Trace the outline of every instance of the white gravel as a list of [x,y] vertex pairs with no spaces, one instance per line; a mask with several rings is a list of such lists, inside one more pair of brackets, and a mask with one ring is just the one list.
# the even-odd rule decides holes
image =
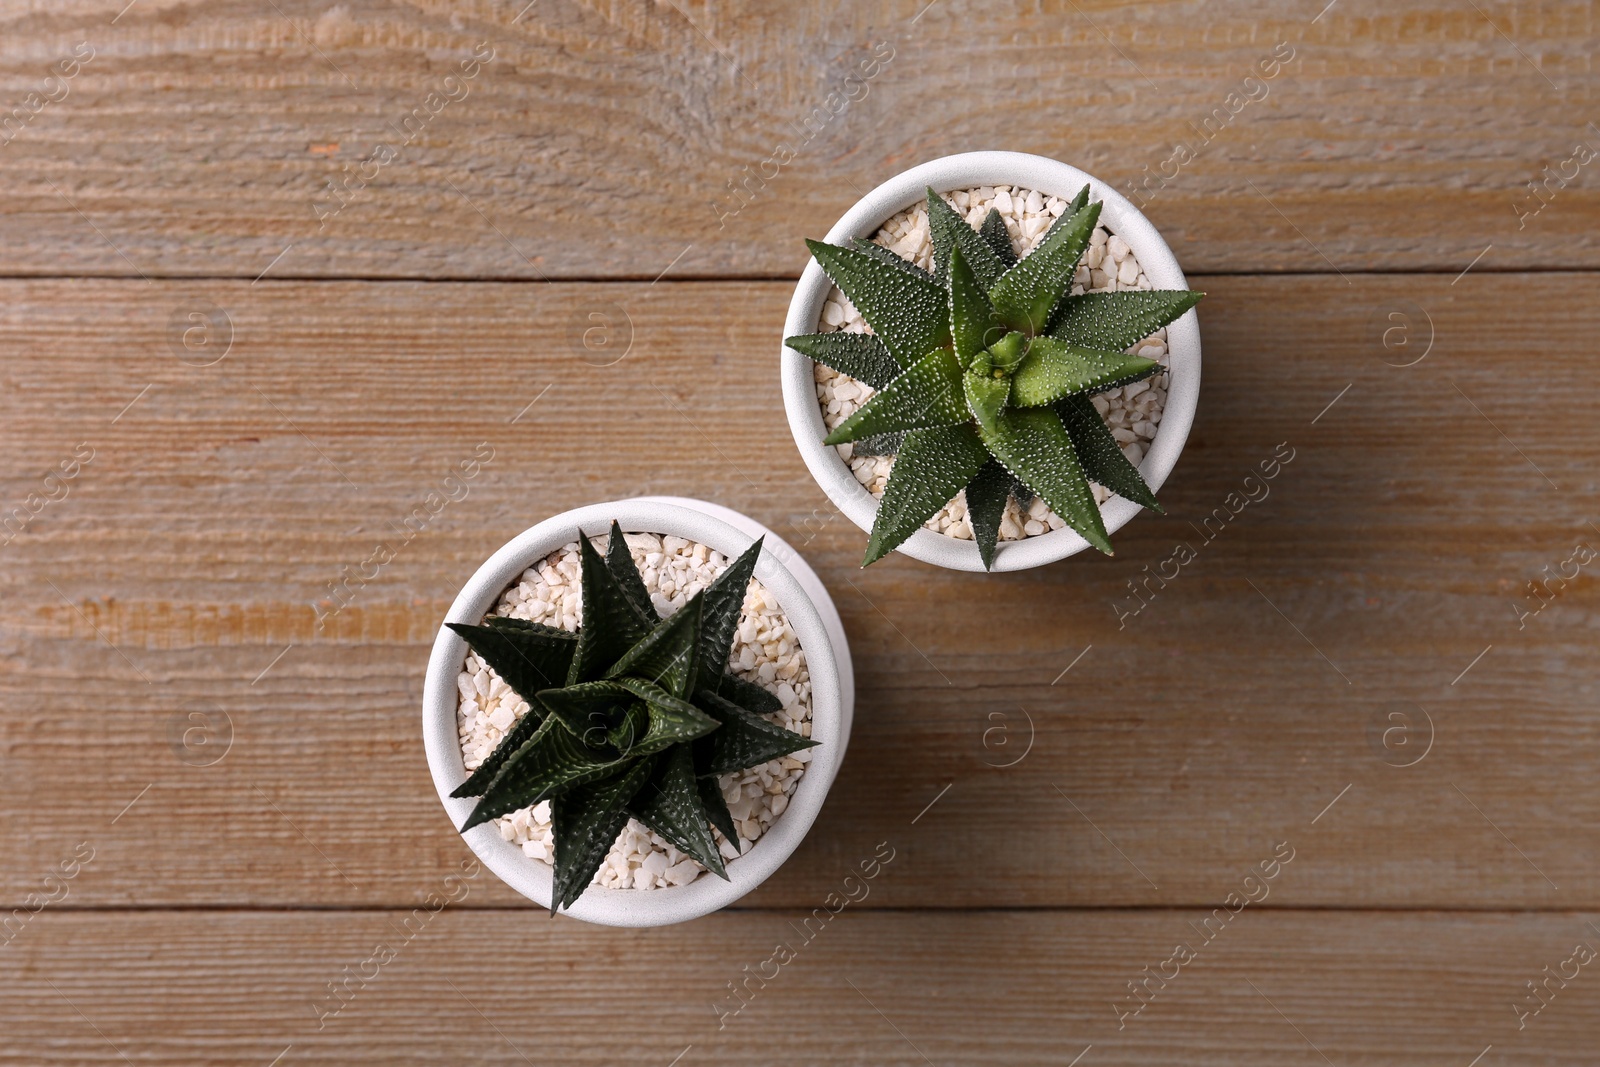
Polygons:
[[[944,199],[974,226],[981,224],[991,206],[1000,210],[1019,258],[1032,249],[1066,208],[1067,201],[1011,186],[984,187],[946,193]],[[1139,466],[1158,429],[1167,395],[1169,373],[1161,370],[1149,379],[1097,395],[1092,400],[1130,461]],[[1127,243],[1099,225],[1094,232],[1074,280],[1072,294],[1152,289]],[[920,203],[890,218],[872,240],[926,269],[932,270],[932,247],[925,203]],[[835,428],[875,394],[870,386],[817,363],[814,373],[819,403],[828,430]],[[1065,527],[1065,522],[1036,497],[1025,511],[1009,501],[1000,529],[1000,540],[1015,540]],[[835,446],[859,482],[880,499],[893,465],[893,457],[856,456],[853,444]],[[819,330],[872,333],[849,300],[836,286],[824,303]],[[928,528],[965,541],[973,538],[962,492],[925,523]],[[1165,328],[1128,350],[1163,363],[1168,359]],[[1091,482],[1097,501],[1102,505],[1112,496],[1108,489]]]
[[[734,673],[775,693],[785,706],[768,720],[808,737],[811,729],[811,687],[804,653],[776,599],[758,580],[751,580],[728,663]],[[623,534],[657,610],[666,618],[712,582],[731,562],[710,547],[670,535],[627,533]],[[719,784],[741,834],[736,847],[713,829],[723,857],[730,861],[747,850],[785,810],[811,756],[807,749],[756,767],[721,776]],[[465,768],[475,770],[529,707],[474,653],[469,653],[459,677],[458,726]],[[536,621],[574,631],[581,623],[580,554],[574,541],[529,569],[504,592],[492,613]],[[613,889],[651,889],[690,883],[705,869],[631,818],[594,879],[594,884]],[[537,862],[553,863],[553,835],[548,801],[496,819],[503,839],[521,845],[524,854]],[[610,538],[603,536],[592,539],[603,555]]]

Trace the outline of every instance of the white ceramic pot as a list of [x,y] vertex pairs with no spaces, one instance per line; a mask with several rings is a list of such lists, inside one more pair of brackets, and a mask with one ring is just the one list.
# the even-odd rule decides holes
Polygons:
[[[749,518],[720,506],[684,498],[648,497],[587,506],[549,518],[509,541],[475,572],[454,601],[444,622],[477,623],[490,611],[504,590],[529,566],[577,538],[579,530],[592,536],[606,534],[613,519],[626,531],[677,535],[706,545],[733,559],[763,534],[766,538],[754,575],[776,596],[806,654],[812,689],[812,737],[819,742],[786,810],[744,855],[727,863],[729,882],[705,873],[688,885],[650,890],[616,890],[590,886],[564,915],[606,925],[646,927],[694,919],[732,903],[764,881],[793,853],[818,815],[846,751],[852,722],[854,694],[852,662],[840,618],[826,589],[806,562],[781,538]],[[457,728],[457,678],[469,649],[461,638],[441,624],[430,659],[423,692],[423,731],[428,764],[441,800],[453,825],[460,827],[477,802],[474,798],[451,798],[449,794],[466,779]],[[516,891],[548,908],[551,896],[552,869],[503,839],[492,821],[467,832],[463,839],[485,865]]]
[[[1091,201],[1102,201],[1101,224],[1127,242],[1154,289],[1183,289],[1189,287],[1174,255],[1153,225],[1130,201],[1093,176],[1056,160],[1024,153],[985,151],[941,157],[896,175],[861,198],[826,234],[826,242],[846,245],[851,238],[870,238],[890,217],[925,199],[927,186],[943,192],[996,184],[1018,186],[1069,200],[1087,183]],[[784,401],[792,434],[811,473],[836,507],[865,532],[871,530],[878,504],[832,447],[821,443],[827,432],[816,397],[812,360],[783,346],[781,371]],[[1201,350],[1197,316],[1192,308],[1168,327],[1170,386],[1160,428],[1139,468],[1150,488],[1159,489],[1176,463],[1190,430],[1199,394]],[[1045,565],[1089,548],[1087,541],[1068,527],[1047,534],[998,543],[993,570],[1010,571]],[[971,571],[985,570],[976,544],[921,528],[895,550],[919,560],[947,568]],[[808,263],[792,297],[783,337],[817,332],[822,309],[832,284],[814,259]],[[1122,496],[1112,496],[1101,509],[1107,532],[1113,534],[1142,509]]]

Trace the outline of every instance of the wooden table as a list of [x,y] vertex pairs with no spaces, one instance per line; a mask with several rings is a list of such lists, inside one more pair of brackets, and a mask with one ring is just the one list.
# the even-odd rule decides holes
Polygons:
[[[0,566],[1,806],[0,1062],[22,1064],[578,1064],[1585,1065],[1597,1062],[1600,837],[1595,338],[1600,322],[1594,3],[1489,0],[935,3],[477,2],[12,0],[0,16],[0,479],[6,528]],[[470,855],[440,810],[422,758],[417,705],[428,645],[460,582],[511,535],[562,508],[644,492],[696,495],[747,512],[796,542],[834,593],[853,643],[859,698],[852,748],[825,811],[797,856],[740,907],[673,929],[626,932],[547,918],[487,874],[446,884]],[[804,251],[864,189],[925,158],[986,146],[1043,152],[1135,190],[1206,298],[1204,391],[1193,436],[1154,514],[1122,530],[1115,559],[1080,557],[1024,575],[948,574],[897,556],[859,572],[864,536],[832,509],[800,463],[781,410],[776,365],[783,312]],[[482,474],[319,630],[315,604],[482,442],[494,450]],[[736,1015],[728,994],[884,841],[896,859]],[[1137,615],[1118,620],[1130,586],[1186,542],[1198,556]],[[1199,530],[1281,446],[1294,458],[1210,540]],[[434,915],[421,903],[450,884],[462,899]]]

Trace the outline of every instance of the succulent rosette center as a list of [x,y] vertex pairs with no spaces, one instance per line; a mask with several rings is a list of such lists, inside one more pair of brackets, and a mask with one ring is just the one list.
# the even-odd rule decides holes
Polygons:
[[480,625],[448,624],[530,707],[452,797],[481,797],[461,831],[543,801],[551,801],[555,846],[552,912],[571,905],[589,885],[629,817],[635,818],[719,877],[728,876],[711,827],[735,844],[740,836],[719,788],[718,776],[768,762],[816,743],[765,718],[782,707],[776,695],[727,671],[729,653],[763,540],[758,539],[709,586],[665,619],[655,609],[618,525],[613,522],[605,558],[580,534],[582,626],[575,632],[514,618],[490,616]]
[[933,188],[926,191],[934,258],[932,274],[877,244],[857,239],[849,247],[807,241],[815,260],[857,308],[873,333],[814,333],[785,339],[789,347],[878,391],[823,440],[829,446],[865,440],[889,444],[897,456],[877,512],[862,567],[869,565],[898,546],[963,489],[973,534],[986,568],[992,567],[1001,520],[1009,497],[1038,496],[1086,541],[1109,555],[1112,549],[1089,480],[1158,512],[1156,498],[1090,402],[1094,394],[1145,379],[1161,369],[1160,364],[1126,350],[1191,309],[1205,294],[1188,290],[1148,290],[1071,295],[1073,276],[1098,222],[1102,204],[1089,202],[1086,185],[1031,252],[1018,259],[1001,215],[992,208],[980,227],[970,226]]

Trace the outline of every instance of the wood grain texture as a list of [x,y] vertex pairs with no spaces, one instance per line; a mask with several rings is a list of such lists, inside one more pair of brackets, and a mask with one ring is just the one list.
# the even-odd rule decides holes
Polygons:
[[[885,5],[539,0],[308,3],[140,0],[77,0],[55,4],[9,4],[0,14],[0,275],[459,278],[793,277],[804,263],[801,236],[820,236],[861,193],[905,167],[942,154],[998,146],[1063,158],[1140,197],[1189,271],[1460,270],[1490,246],[1481,269],[1565,268],[1600,264],[1600,196],[1576,146],[1596,147],[1592,57],[1599,42],[1593,3],[1471,4],[1426,0],[1375,5],[1237,0],[1199,4],[897,2]],[[49,80],[51,65],[84,45],[92,55],[65,85]],[[481,43],[494,54],[470,81],[446,83]],[[1289,60],[1271,79],[1255,81],[1280,45]]]
[[[1600,314],[1594,275],[1202,277],[1206,371],[1195,433],[1163,495],[1168,516],[1143,515],[1121,532],[1115,559],[1079,557],[1026,575],[948,574],[897,556],[860,572],[864,535],[833,512],[800,463],[781,411],[775,364],[786,283],[532,284],[12,281],[0,285],[6,514],[82,445],[94,456],[0,553],[0,808],[8,812],[0,898],[15,908],[80,841],[97,857],[71,890],[73,906],[408,906],[467,853],[437,805],[420,750],[417,707],[428,644],[459,583],[504,540],[550,514],[583,503],[663,490],[719,501],[765,521],[798,545],[836,596],[856,657],[859,704],[851,750],[823,815],[798,855],[748,904],[809,907],[882,840],[903,848],[918,874],[885,883],[873,907],[1214,906],[1282,840],[1300,851],[1267,905],[1570,909],[1600,907],[1600,804],[1593,790],[1596,589],[1587,570],[1518,629],[1526,583],[1596,539],[1592,458],[1600,448],[1588,354]],[[317,603],[484,441],[495,451],[463,500],[451,504],[319,632]],[[171,342],[203,300],[228,311],[232,349],[210,367],[181,364]],[[1183,544],[1197,555],[1134,616],[1129,588]],[[1247,477],[1285,441],[1294,454],[1253,504]],[[608,345],[584,347],[591,311],[612,316]],[[519,904],[503,887],[484,886],[467,906]],[[1545,324],[1537,360],[1525,342],[1528,321]]]
[[[45,914],[10,946],[1,981],[10,1020],[0,1063],[224,1065],[305,1064],[664,1064],[681,1054],[680,1064],[1066,1064],[1090,1048],[1081,1063],[1234,1067],[1259,1065],[1469,1063],[1492,1045],[1485,1063],[1592,1064],[1593,1018],[1599,996],[1591,963],[1519,1031],[1515,1006],[1531,996],[1524,985],[1598,939],[1583,914],[1242,912],[1163,987],[1136,1017],[1127,1018],[1128,984],[1169,957],[1176,943],[1196,943],[1200,912],[888,913],[844,910],[804,938],[796,929],[806,913],[727,913],[662,931],[616,931],[516,912],[442,912],[409,937],[402,912]],[[727,987],[749,975],[754,996],[719,1029],[719,1012],[737,1005]],[[921,877],[920,863],[902,857],[881,872],[878,883]],[[794,950],[785,966],[764,966],[780,942]],[[385,948],[395,955],[382,965],[367,962]]]

